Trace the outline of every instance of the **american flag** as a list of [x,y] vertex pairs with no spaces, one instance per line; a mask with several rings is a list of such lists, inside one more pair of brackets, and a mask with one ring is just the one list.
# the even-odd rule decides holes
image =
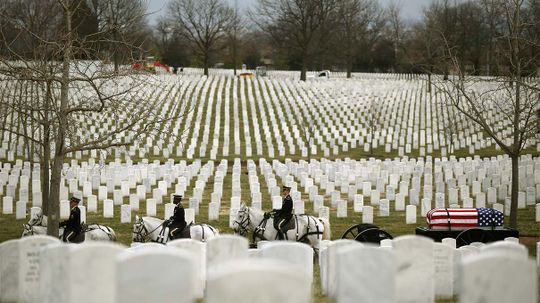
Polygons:
[[491,227],[493,226],[498,227],[503,225],[504,216],[500,211],[489,208],[439,208],[437,209],[433,209],[428,212],[426,217],[429,228],[434,229],[463,229],[477,227]]

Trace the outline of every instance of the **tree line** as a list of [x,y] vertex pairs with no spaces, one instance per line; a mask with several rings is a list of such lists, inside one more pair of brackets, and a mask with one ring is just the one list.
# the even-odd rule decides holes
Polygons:
[[[444,75],[455,74],[453,59],[457,60],[461,70],[473,75],[506,75],[511,67],[509,60],[505,54],[509,47],[505,39],[509,17],[503,8],[506,3],[515,2],[519,5],[525,42],[519,51],[526,62],[522,70],[524,77],[537,74],[540,33],[540,0],[436,0],[424,9],[418,21],[405,20],[402,13],[402,2],[391,2],[389,6],[383,8],[377,0],[258,0],[250,9],[242,11],[226,0],[170,0],[163,15],[154,26],[148,23],[147,3],[143,0],[73,0],[79,9],[72,19],[78,35],[99,45],[99,52],[106,53],[108,58],[117,67],[152,54],[168,65],[203,67],[206,75],[209,67],[217,65],[237,69],[244,63],[251,69],[263,64],[275,69],[301,70],[301,79],[305,80],[307,70],[322,70],[345,71],[350,78],[352,72],[383,72],[440,74]],[[38,30],[47,31],[61,20],[55,17],[50,5],[56,1],[39,1],[35,0],[13,1],[7,0],[0,7],[9,16],[24,16],[24,21]],[[25,58],[37,51],[31,38],[14,25],[4,21],[2,25],[9,34],[3,37]],[[80,58],[91,58],[96,55],[87,52],[78,54]],[[29,6],[34,6],[41,14],[33,14]],[[134,50],[127,46],[137,46]]]

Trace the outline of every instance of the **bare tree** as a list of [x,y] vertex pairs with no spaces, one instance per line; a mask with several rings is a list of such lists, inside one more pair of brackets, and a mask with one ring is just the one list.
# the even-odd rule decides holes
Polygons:
[[239,42],[240,36],[242,35],[242,31],[244,27],[244,21],[242,17],[239,13],[237,0],[235,0],[235,4],[233,8],[230,8],[228,14],[230,17],[227,23],[226,28],[226,33],[229,43],[231,49],[231,53],[234,75],[237,76],[237,62]]
[[[501,8],[505,25],[504,31],[494,38],[497,46],[497,51],[505,58],[506,75],[485,80],[468,76],[462,68],[458,59],[454,53],[451,57],[453,68],[459,76],[451,79],[448,84],[440,84],[440,88],[446,93],[448,99],[459,112],[475,123],[511,158],[512,166],[510,226],[515,228],[517,224],[517,209],[519,186],[519,157],[531,142],[538,139],[538,116],[536,112],[540,106],[540,84],[537,80],[529,78],[530,63],[534,62],[524,50],[533,44],[537,45],[539,41],[531,41],[526,35],[526,30],[531,24],[524,22],[522,14],[527,8],[526,2],[522,0],[499,0],[498,4]],[[508,128],[502,132],[501,124]],[[452,49],[451,45],[447,44],[447,48]]]
[[[133,46],[137,42],[142,43],[141,36],[145,36],[146,21],[145,17],[147,7],[146,0],[86,0],[93,14],[97,20],[98,28],[98,33],[103,36],[103,46],[107,49],[111,56],[114,63],[115,72],[119,72],[119,67],[122,61],[126,59],[125,53],[134,50]],[[132,57],[128,55],[127,58]]]
[[389,23],[390,36],[391,36],[394,48],[394,53],[395,67],[401,63],[401,57],[400,50],[402,42],[404,38],[404,32],[405,26],[402,19],[401,12],[401,2],[398,0],[392,0],[389,5],[387,9],[387,19]]
[[199,55],[203,61],[204,71],[204,75],[208,75],[208,70],[212,57],[219,47],[224,37],[224,31],[229,20],[230,16],[230,11],[222,0],[172,0],[169,4],[169,17],[173,23],[179,28],[178,31],[187,39],[192,43],[195,53]]
[[343,0],[338,3],[337,21],[340,29],[336,34],[340,36],[346,64],[347,78],[351,78],[353,64],[357,50],[361,44],[373,39],[373,33],[376,35],[380,26],[382,18],[381,11],[376,1],[366,0]]
[[[79,12],[84,2],[76,0],[25,0],[5,2],[0,8],[0,19],[9,24],[8,28],[16,31],[16,36],[0,28],[0,42],[5,52],[0,58],[0,80],[3,84],[0,91],[0,115],[0,119],[11,122],[0,125],[0,130],[11,133],[17,138],[23,138],[37,146],[36,150],[41,162],[42,188],[44,192],[43,202],[49,219],[48,235],[58,236],[60,193],[63,163],[67,156],[78,151],[98,150],[131,144],[141,135],[163,120],[160,116],[161,101],[149,101],[141,91],[134,90],[145,83],[152,83],[150,76],[136,75],[129,69],[121,69],[117,72],[109,66],[100,62],[100,46],[105,36],[92,33],[85,35],[78,34],[78,23],[73,19]],[[46,28],[34,28],[29,20],[40,20],[45,13],[50,20]],[[19,4],[34,8],[21,15],[13,14]],[[93,124],[108,122],[111,118],[117,121],[110,126],[93,129]],[[38,131],[30,133],[23,131],[27,125],[20,125],[24,120]],[[92,60],[79,62],[78,57],[83,56]],[[22,121],[5,117],[24,117]],[[107,36],[106,41],[114,42]],[[153,85],[160,87],[156,80]]]
[[321,35],[328,32],[325,26],[335,12],[337,0],[258,0],[258,4],[256,9],[257,13],[252,14],[252,19],[262,30],[266,32],[274,43],[280,48],[285,49],[301,60],[301,73],[300,80],[305,82],[307,74],[308,65],[320,46],[320,42],[325,40]]
[[365,114],[366,114],[365,119],[368,132],[368,137],[369,151],[370,155],[373,155],[373,145],[375,131],[380,128],[380,122],[382,111],[381,105],[379,100],[373,97],[371,97],[367,106]]

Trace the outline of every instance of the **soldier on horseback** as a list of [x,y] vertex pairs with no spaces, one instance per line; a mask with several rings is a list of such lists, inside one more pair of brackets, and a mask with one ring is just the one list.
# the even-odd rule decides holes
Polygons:
[[174,213],[172,217],[168,221],[165,222],[165,226],[169,227],[169,239],[177,239],[181,237],[184,230],[187,224],[185,220],[185,211],[181,203],[182,197],[181,195],[173,195],[173,204],[175,204]]
[[70,198],[70,209],[71,207],[69,219],[64,221],[60,223],[59,227],[65,227],[63,234],[62,241],[70,243],[68,242],[76,243],[74,241],[81,232],[82,228],[81,223],[81,215],[80,210],[78,206],[80,199],[75,197]]
[[291,220],[292,216],[293,204],[292,198],[290,196],[290,192],[291,188],[283,185],[283,190],[282,194],[283,200],[281,209],[275,212],[274,222],[274,226],[278,233],[278,240],[285,240],[286,228],[287,223]]

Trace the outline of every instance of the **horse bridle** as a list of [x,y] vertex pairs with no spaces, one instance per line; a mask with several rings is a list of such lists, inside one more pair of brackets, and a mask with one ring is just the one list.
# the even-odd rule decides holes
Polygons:
[[241,214],[246,214],[246,215],[241,221],[235,220],[234,223],[235,223],[239,226],[238,231],[241,236],[245,236],[248,232],[248,227],[251,223],[250,217],[249,214],[249,209],[247,208],[243,209],[240,209],[238,212],[239,216]]
[[[134,231],[135,236],[133,239],[134,242],[140,242],[144,243],[147,236],[163,225],[161,224],[157,226],[157,227],[150,231],[149,232],[144,223],[143,218],[141,218],[140,221],[135,223],[135,224],[139,223],[138,224],[142,225],[142,228],[137,229],[137,231]],[[145,232],[144,234],[142,233]]]
[[[141,217],[140,221],[135,223],[135,224],[139,224],[143,227],[137,228],[134,232],[135,236],[133,239],[134,242],[145,242],[145,237],[149,234],[147,229],[144,223],[142,218]],[[142,233],[145,232],[145,234]]]
[[25,230],[24,231],[25,233],[28,232],[30,233],[25,235],[28,235],[33,236],[34,234],[34,232],[33,225],[27,224],[23,224]]

